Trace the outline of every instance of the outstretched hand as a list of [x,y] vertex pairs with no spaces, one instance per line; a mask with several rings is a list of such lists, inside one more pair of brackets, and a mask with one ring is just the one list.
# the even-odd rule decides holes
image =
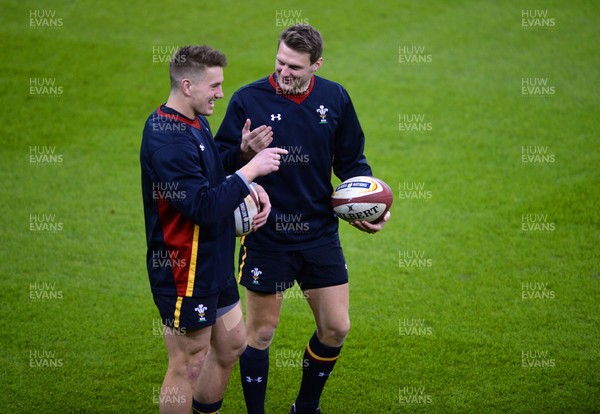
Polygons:
[[266,175],[278,170],[281,163],[281,155],[289,154],[287,150],[280,148],[268,148],[261,151],[255,156],[244,166],[239,170],[249,182],[253,182],[258,177]]
[[272,127],[263,125],[260,126],[251,131],[251,120],[247,118],[242,131],[241,151],[243,159],[249,160],[262,150],[268,147],[273,139],[273,134]]

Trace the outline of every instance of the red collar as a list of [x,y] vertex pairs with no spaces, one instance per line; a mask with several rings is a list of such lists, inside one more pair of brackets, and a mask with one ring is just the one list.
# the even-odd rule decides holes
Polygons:
[[310,84],[307,90],[300,94],[287,94],[283,92],[281,88],[277,84],[274,74],[271,74],[268,79],[270,83],[275,90],[276,94],[281,95],[286,98],[298,104],[302,103],[310,94],[314,86],[315,80],[314,75],[311,77]]
[[[164,112],[162,109],[162,105],[157,109],[157,113],[159,116],[175,120],[181,122],[185,123],[197,129],[201,129],[199,118],[192,120],[180,114],[176,114]],[[171,108],[165,107],[173,111],[175,111]]]

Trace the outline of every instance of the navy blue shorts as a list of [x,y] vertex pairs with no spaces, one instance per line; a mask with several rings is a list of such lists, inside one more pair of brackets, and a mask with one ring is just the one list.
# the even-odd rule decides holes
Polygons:
[[240,299],[237,286],[234,279],[228,286],[218,293],[208,296],[189,297],[154,295],[154,302],[159,310],[163,325],[170,327],[188,330],[188,331],[205,328],[215,324],[217,319],[231,309]]
[[296,281],[302,290],[320,288],[340,285],[348,283],[348,274],[346,262],[341,246],[337,243],[316,248],[296,251],[272,251],[258,250],[242,246],[240,250],[238,282],[251,291],[271,293],[283,291],[292,287]]

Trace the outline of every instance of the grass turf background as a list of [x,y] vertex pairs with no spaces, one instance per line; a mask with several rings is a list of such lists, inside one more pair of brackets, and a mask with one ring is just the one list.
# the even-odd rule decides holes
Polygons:
[[[171,5],[143,2],[3,1],[0,29],[3,37],[1,68],[2,209],[0,354],[3,412],[158,412],[154,399],[166,367],[166,350],[153,325],[158,316],[150,295],[144,263],[145,248],[138,156],[143,121],[168,95],[168,65],[153,62],[165,56],[158,49],[204,42],[225,52],[231,65],[225,70],[225,96],[209,120],[216,132],[231,94],[242,85],[272,72],[278,32],[277,12],[293,13],[317,27],[325,38],[325,64],[318,74],[344,84],[352,97],[367,137],[366,154],[377,176],[388,182],[396,194],[392,221],[376,236],[361,234],[341,222],[341,234],[351,275],[351,333],[321,401],[324,413],[467,412],[598,412],[600,408],[599,317],[599,127],[600,7],[593,2],[392,1],[366,2],[256,2],[222,1],[217,4],[185,1]],[[280,366],[294,362],[288,355],[302,351],[314,328],[308,306],[293,291],[288,295],[271,353],[268,412],[286,413],[299,387],[300,369]],[[237,367],[225,396],[223,413],[244,413]],[[521,94],[521,78],[547,78],[556,94],[527,96]],[[52,78],[64,91],[57,97],[30,95],[30,78]],[[399,132],[399,114],[425,115],[432,132]],[[53,10],[63,23],[59,28],[29,27],[30,10]],[[521,161],[522,146],[546,146],[556,162],[528,164]],[[522,28],[523,10],[547,10],[554,27]],[[61,164],[30,162],[30,147],[50,147],[64,157]],[[399,63],[400,46],[424,47],[431,63]],[[53,214],[62,231],[30,231],[30,215]],[[522,231],[522,215],[545,214],[554,231]],[[544,283],[554,298],[524,300],[522,283]],[[431,267],[399,267],[400,254],[416,251],[431,259]],[[432,199],[400,199],[400,185],[422,183]],[[546,353],[548,368],[523,368],[522,352]],[[402,322],[423,319],[430,335],[400,335]],[[61,294],[61,299],[31,299],[32,285],[47,283],[46,294]],[[47,352],[60,367],[36,368],[37,353]],[[422,403],[404,404],[408,391],[422,389]]]

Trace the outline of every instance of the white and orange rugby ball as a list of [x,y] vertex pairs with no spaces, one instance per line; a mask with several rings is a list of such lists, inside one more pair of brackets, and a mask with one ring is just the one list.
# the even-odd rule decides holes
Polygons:
[[254,187],[254,182],[250,186],[250,192],[241,202],[234,212],[236,231],[236,236],[243,236],[249,234],[253,229],[253,222],[254,216],[260,212],[260,204],[258,195]]
[[393,200],[393,194],[389,186],[383,180],[368,176],[358,176],[349,179],[341,183],[335,190],[331,196],[331,204],[336,216],[348,222],[359,221],[364,221],[375,223],[381,221],[386,213],[391,207]]

